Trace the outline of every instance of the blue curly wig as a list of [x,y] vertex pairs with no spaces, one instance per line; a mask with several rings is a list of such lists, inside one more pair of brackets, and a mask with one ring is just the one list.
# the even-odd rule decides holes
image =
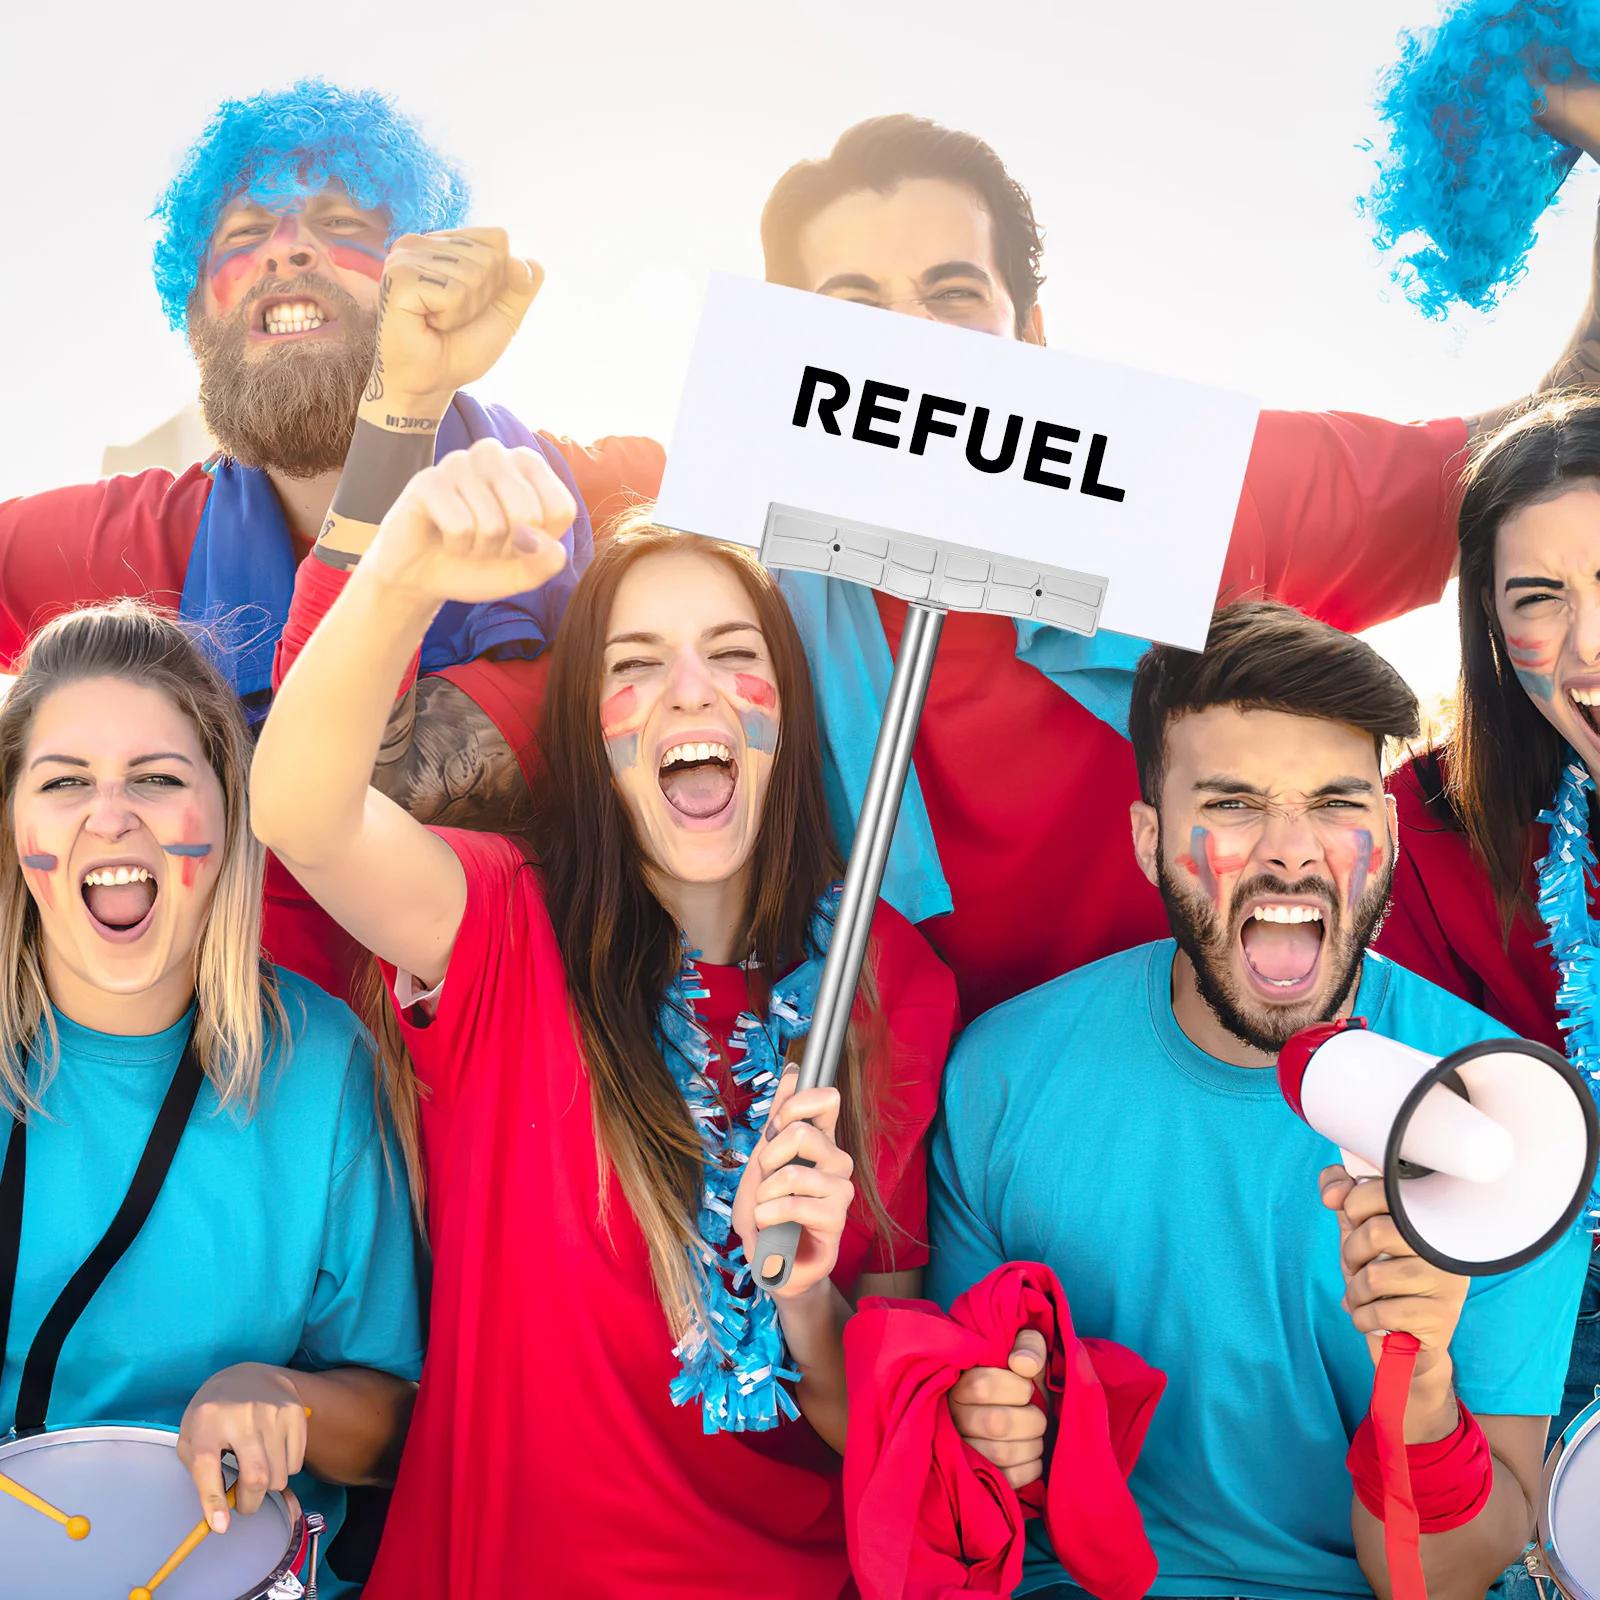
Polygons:
[[1443,317],[1456,301],[1486,311],[1523,275],[1538,221],[1581,153],[1545,133],[1533,119],[1539,81],[1564,83],[1575,71],[1600,77],[1600,0],[1463,0],[1434,28],[1401,34],[1401,58],[1383,77],[1378,110],[1390,128],[1390,148],[1364,209],[1372,219],[1378,248],[1390,250],[1420,232],[1430,241],[1395,264],[1393,275],[1409,298],[1429,316]]
[[313,195],[335,179],[344,184],[358,207],[385,210],[390,220],[389,241],[406,232],[427,232],[461,225],[470,194],[461,172],[426,141],[417,127],[377,91],[347,91],[318,78],[307,78],[285,90],[223,103],[189,152],[152,217],[163,225],[152,256],[156,287],[171,327],[186,329],[188,303],[216,222],[225,206],[241,192],[271,208]]

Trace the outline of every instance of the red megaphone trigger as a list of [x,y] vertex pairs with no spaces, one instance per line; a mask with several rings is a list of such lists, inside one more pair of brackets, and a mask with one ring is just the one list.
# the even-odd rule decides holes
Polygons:
[[1293,1112],[1304,1121],[1301,1099],[1301,1088],[1304,1076],[1312,1056],[1320,1047],[1337,1034],[1350,1028],[1365,1029],[1368,1025],[1364,1018],[1352,1017],[1335,1021],[1314,1024],[1294,1034],[1280,1050],[1277,1065],[1277,1072],[1280,1091]]

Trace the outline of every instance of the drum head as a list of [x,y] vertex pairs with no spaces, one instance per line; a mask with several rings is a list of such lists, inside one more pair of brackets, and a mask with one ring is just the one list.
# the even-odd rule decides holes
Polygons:
[[[125,1600],[132,1588],[146,1584],[201,1518],[194,1481],[177,1457],[175,1432],[128,1426],[98,1426],[48,1432],[0,1446],[0,1471],[70,1516],[87,1516],[91,1526],[87,1537],[74,1541],[59,1523],[0,1491],[0,1586],[7,1600]],[[155,1592],[158,1600],[260,1600],[299,1550],[302,1518],[294,1496],[272,1493],[253,1516],[233,1515],[226,1535],[209,1535]]]
[[1577,1415],[1550,1452],[1545,1465],[1538,1528],[1544,1561],[1557,1585],[1570,1600],[1600,1600],[1600,1401],[1595,1402]]

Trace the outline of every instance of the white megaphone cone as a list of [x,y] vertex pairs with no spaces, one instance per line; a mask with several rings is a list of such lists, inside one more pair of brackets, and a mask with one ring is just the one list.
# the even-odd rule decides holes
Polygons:
[[1600,1148],[1600,1118],[1580,1075],[1562,1056],[1538,1043],[1513,1038],[1478,1042],[1439,1059],[1374,1033],[1359,1018],[1302,1029],[1281,1049],[1278,1064],[1279,1085],[1289,1106],[1311,1127],[1336,1143],[1354,1177],[1384,1177],[1389,1209],[1403,1237],[1420,1256],[1451,1274],[1484,1275],[1505,1272],[1534,1259],[1556,1243],[1577,1218],[1591,1189]]

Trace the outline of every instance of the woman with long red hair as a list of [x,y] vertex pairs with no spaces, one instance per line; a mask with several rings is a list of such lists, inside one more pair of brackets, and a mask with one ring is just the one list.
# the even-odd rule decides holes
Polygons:
[[[529,590],[559,570],[571,499],[540,460],[480,445],[416,476],[284,683],[255,757],[254,826],[320,901],[396,972],[396,1000],[416,1070],[434,1273],[430,1353],[371,1595],[834,1596],[848,1589],[838,1471],[847,1427],[841,1331],[862,1293],[918,1293],[925,1254],[923,1144],[955,1015],[953,981],[909,923],[881,904],[838,1088],[796,1092],[785,1065],[807,1028],[837,902],[840,866],[828,829],[810,683],[801,644],[775,583],[746,551],[641,525],[608,541],[574,591],[553,656],[526,839],[425,829],[366,783],[398,685],[439,603]],[[754,1287],[744,1257],[757,1229],[793,1219],[804,1229],[793,1277],[772,1296]]]

